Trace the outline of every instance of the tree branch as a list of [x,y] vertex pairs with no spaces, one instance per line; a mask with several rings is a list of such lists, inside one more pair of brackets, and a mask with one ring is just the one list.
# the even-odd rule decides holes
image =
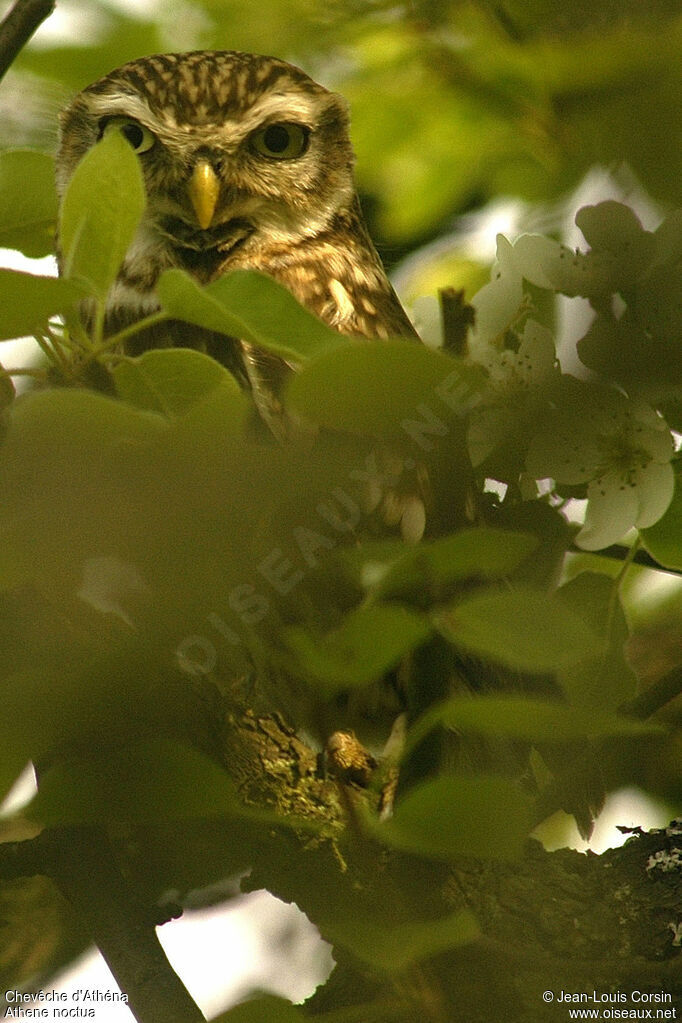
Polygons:
[[78,915],[88,936],[96,944],[122,991],[127,995],[129,1008],[139,1023],[205,1023],[203,1015],[170,965],[156,934],[152,906],[144,905],[135,896],[119,871],[114,852],[105,831],[99,827],[74,826],[45,830],[32,840],[0,844],[0,878],[8,880],[41,874],[48,876]]
[[[298,904],[332,944],[337,965],[330,978],[305,1005],[304,1013],[312,1017],[333,1011],[341,1018],[376,1020],[386,1023],[448,1023],[455,1018],[472,1023],[546,1023],[559,1017],[543,998],[542,992],[660,991],[677,1006],[682,995],[682,905],[679,888],[681,825],[634,836],[625,846],[599,856],[566,850],[550,853],[531,840],[520,862],[477,861],[466,858],[455,864],[433,862],[394,850],[389,853],[352,829],[338,786],[313,775],[310,752],[274,720],[247,715],[232,718],[228,747],[235,780],[247,802],[283,805],[299,816],[324,815],[329,825],[341,825],[327,841],[310,841],[309,833],[268,828],[253,845],[252,870],[242,887],[249,889],[265,888],[280,898]],[[372,969],[346,942],[337,940],[339,925],[347,938],[369,918],[388,931],[400,932],[406,920],[436,919],[465,910],[473,911],[482,930],[480,939],[412,964],[397,978]],[[350,785],[346,790],[350,802],[364,796]],[[255,773],[254,762],[267,768]]]
[[3,77],[22,49],[43,21],[52,14],[55,7],[55,0],[17,0],[0,25],[0,80]]
[[[333,945],[337,965],[330,979],[300,1011],[311,1017],[333,1010],[340,1019],[385,1023],[449,1023],[456,1018],[470,1023],[548,1023],[559,1016],[543,1001],[542,991],[662,991],[678,1003],[682,995],[682,902],[680,896],[681,826],[635,836],[621,849],[587,856],[566,850],[551,854],[530,841],[520,862],[476,861],[439,862],[384,847],[364,830],[356,802],[376,803],[376,793],[319,776],[315,754],[279,717],[227,710],[223,723],[224,761],[247,809],[269,811],[261,823],[257,815],[211,822],[187,853],[188,884],[193,882],[193,850],[209,843],[217,878],[251,866],[242,888],[263,888],[300,907]],[[170,822],[158,828],[140,827],[117,846],[95,827],[53,829],[25,843],[11,843],[0,854],[0,876],[15,877],[36,868],[49,873],[79,914],[130,1000],[131,1009],[142,1023],[201,1023],[201,1014],[169,967],[155,937],[149,909],[167,881],[163,866],[168,850],[175,872],[195,824]],[[394,972],[375,967],[364,952],[373,935],[410,934],[413,922],[419,927],[468,911],[475,914],[482,936],[461,946],[428,951]],[[290,820],[287,826],[275,826],[270,815],[275,808]],[[125,863],[124,880],[117,863]]]
[[620,712],[631,717],[644,720],[651,716],[682,693],[682,667],[676,667],[654,683],[645,689],[635,697],[621,706]]

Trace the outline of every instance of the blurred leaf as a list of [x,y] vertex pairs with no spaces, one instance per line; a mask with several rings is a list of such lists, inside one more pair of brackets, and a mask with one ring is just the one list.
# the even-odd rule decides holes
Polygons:
[[327,444],[320,453],[284,448],[249,438],[242,428],[243,399],[227,376],[200,396],[201,382],[214,374],[211,362],[171,352],[156,354],[148,361],[169,395],[177,393],[171,368],[190,372],[198,399],[173,419],[84,389],[62,388],[21,395],[4,414],[6,429],[0,452],[0,531],[0,600],[9,601],[16,589],[17,608],[3,606],[0,634],[0,701],[5,710],[0,726],[0,745],[8,746],[8,780],[20,762],[55,744],[71,741],[79,729],[100,729],[111,718],[126,732],[140,713],[136,702],[175,673],[200,674],[218,666],[226,676],[243,679],[253,656],[279,625],[280,567],[292,561],[287,573],[303,575],[312,562],[309,546],[303,555],[297,540],[321,495],[330,494],[341,468]]
[[[64,44],[49,45],[49,37],[44,40],[42,45],[25,47],[21,52],[16,66],[44,79],[56,80],[64,85],[65,101],[74,93],[99,78],[110,70],[143,54],[162,52],[166,44],[158,17],[152,21],[145,21],[140,10],[128,13],[107,2],[87,6],[85,20],[78,23],[82,30],[70,32],[68,41]],[[75,7],[74,14],[83,12],[83,7]]]
[[[300,1009],[284,998],[269,994],[254,997],[235,1006],[219,1016],[212,1018],[211,1023],[303,1023],[308,1017],[303,1015]],[[324,1015],[319,1018],[324,1022]]]
[[241,390],[234,377],[215,360],[195,350],[178,349],[153,349],[136,358],[127,359],[118,364],[112,371],[117,391],[121,398],[138,408],[160,413],[171,417],[181,414],[216,387],[224,388],[233,393],[237,403],[241,395]]
[[584,660],[561,670],[558,679],[570,702],[579,708],[596,712],[616,709],[624,702],[634,696],[637,690],[637,678],[625,655],[625,645],[629,634],[627,624],[613,580],[605,575],[592,572],[582,572],[557,590],[557,597],[573,610],[601,640],[601,649],[598,655]]
[[[14,539],[4,519],[2,525],[10,566],[4,569],[0,597],[0,703],[4,709],[0,721],[1,775],[8,785],[28,760],[40,760],[46,750],[85,734],[95,718],[108,719],[107,734],[112,733],[115,708],[130,699],[130,692],[138,683],[119,678],[120,657],[114,653],[121,636],[121,621],[113,616],[103,616],[98,620],[92,609],[74,599],[69,571],[64,572],[61,590],[56,602],[25,580],[28,558],[13,557]],[[28,527],[37,547],[36,560],[44,556],[44,542],[40,533]],[[105,652],[106,669],[97,664],[97,652]],[[20,585],[11,590],[12,573],[19,577]],[[141,659],[135,667],[148,669],[148,663]],[[152,683],[142,675],[138,687]]]
[[114,749],[86,758],[76,758],[56,763],[42,774],[38,793],[26,809],[26,816],[46,826],[107,822],[144,823],[169,820],[196,819],[232,813],[239,805],[234,786],[223,769],[199,752],[167,739],[150,740],[122,749]]
[[537,672],[555,671],[599,653],[599,642],[593,631],[576,614],[569,610],[555,597],[537,590],[519,587],[508,591],[487,590],[464,599],[437,615],[437,624],[445,636],[455,645],[478,655],[524,671]]
[[[95,609],[147,630],[166,629],[177,615],[187,632],[194,602],[226,601],[237,581],[254,574],[260,559],[253,545],[272,547],[270,520],[286,469],[278,454],[244,444],[241,429],[242,400],[231,383],[215,388],[176,421],[91,392],[71,389],[49,390],[20,397],[9,410],[6,436],[0,451],[0,483],[4,497],[0,515],[4,540],[0,553],[0,575],[6,583],[38,584],[43,592],[51,594],[60,608],[75,603],[79,618]],[[243,537],[237,546],[225,541],[230,535]],[[257,462],[265,469],[263,478],[253,470]]]
[[363,686],[375,681],[397,664],[400,659],[428,636],[431,628],[427,618],[398,605],[376,605],[361,607],[348,613],[336,629],[323,635],[301,628],[288,628],[284,634],[285,643],[294,654],[302,671],[307,677],[320,682],[327,696],[354,686]]
[[414,748],[436,725],[442,725],[458,733],[506,737],[534,743],[563,743],[585,738],[592,739],[647,734],[658,730],[656,726],[614,714],[600,713],[588,708],[570,706],[560,702],[515,696],[503,696],[457,697],[437,705],[427,711],[411,728],[408,738],[408,748]]
[[[320,5],[298,0],[284,10],[278,0],[266,0],[256,9],[245,0],[203,0],[182,23],[182,49],[229,46],[249,52],[273,52],[293,60],[350,100],[360,189],[368,198],[366,206],[384,241],[410,247],[440,231],[454,216],[501,194],[536,200],[549,200],[575,186],[593,165],[632,167],[644,187],[666,203],[682,200],[682,147],[678,114],[682,89],[682,21],[677,0],[659,0],[654,4],[607,2],[566,7],[551,0],[486,5],[443,3],[396,8],[392,18],[378,17],[376,5],[351,2]],[[169,30],[177,28],[164,9],[154,23],[100,4],[88,9],[88,44],[27,47],[16,66],[37,76],[68,95],[129,59],[164,50]]]
[[60,225],[60,245],[62,250],[65,276],[85,285],[92,294],[102,302],[117,274],[135,234],[145,207],[146,197],[139,161],[131,147],[120,132],[112,131],[106,135],[82,159],[75,171],[62,201]]
[[[480,183],[488,161],[503,160],[520,150],[513,134],[513,121],[500,117],[485,92],[453,87],[448,75],[442,73],[437,63],[453,55],[436,51],[415,38],[406,26],[398,24],[368,31],[359,48],[360,72],[342,84],[342,91],[351,103],[353,139],[359,153],[358,178],[361,189],[377,197],[379,234],[403,242],[439,230],[449,212],[462,208]],[[477,159],[471,160],[470,139],[475,124]],[[459,60],[452,59],[454,75]]]
[[603,0],[596,5],[590,0],[576,0],[569,9],[559,0],[504,0],[496,6],[496,16],[520,38],[545,34],[550,36],[567,38],[591,28],[607,29],[626,19],[630,22],[664,26],[676,12],[676,4],[668,0],[656,0],[644,6],[637,0]]
[[158,293],[162,306],[169,315],[230,336],[254,343],[285,358],[301,361],[344,343],[340,335],[302,307],[288,290],[270,277],[257,271],[237,270],[220,277],[203,289],[188,275],[179,269],[165,271],[159,282]]
[[325,935],[335,943],[344,946],[362,961],[375,968],[391,973],[399,972],[414,964],[441,953],[475,941],[480,935],[480,929],[474,916],[469,910],[455,912],[448,916],[430,920],[414,920],[404,923],[394,923],[390,926],[382,925],[361,919],[356,915],[352,915],[344,922],[325,928]]
[[[674,110],[679,107],[682,23],[674,4],[662,16],[627,17],[620,8],[606,15],[602,5],[594,5],[586,19],[547,3],[536,3],[521,15],[507,17],[500,4],[493,8],[453,3],[433,17],[431,31],[419,30],[406,18],[379,25],[366,24],[354,51],[355,64],[339,87],[351,101],[360,186],[378,199],[378,224],[385,237],[404,242],[437,232],[453,213],[498,195],[517,195],[537,201],[575,186],[594,164],[617,166],[628,162],[646,185],[669,202],[680,202],[680,144]],[[669,149],[663,141],[671,124],[675,141]],[[420,15],[428,20],[429,5],[421,5]],[[537,18],[528,12],[542,9]]]
[[423,597],[431,594],[435,600],[440,588],[469,578],[482,579],[500,578],[511,573],[537,547],[538,539],[530,535],[484,527],[470,527],[439,540],[423,542],[416,547],[397,542],[363,546],[355,551],[344,552],[342,559],[359,583],[376,599],[394,599],[416,591]]
[[54,252],[57,211],[57,200],[54,181],[54,159],[47,154],[28,150],[15,150],[0,153],[0,247],[19,249],[28,257],[39,258]]
[[50,317],[68,310],[83,294],[83,289],[75,282],[49,277],[36,276],[28,273],[7,269],[0,269],[0,340],[11,339],[31,334],[45,325]]
[[373,834],[381,841],[398,849],[440,860],[451,861],[465,855],[487,859],[516,859],[520,857],[531,825],[530,801],[515,783],[502,777],[479,775],[473,777],[449,775],[421,783],[410,790],[398,803],[393,816],[389,821],[370,824]]
[[682,484],[679,472],[676,478],[676,488],[672,501],[663,517],[651,527],[642,530],[640,534],[645,547],[656,561],[665,568],[682,572]]
[[514,573],[514,580],[543,589],[557,584],[564,565],[566,551],[570,545],[577,527],[569,523],[560,511],[541,500],[527,500],[517,504],[508,505],[504,503],[496,510],[494,521],[499,529],[529,534],[538,542],[532,556],[522,562]]
[[403,341],[348,341],[344,346],[323,354],[290,379],[287,390],[288,399],[294,411],[327,428],[375,436],[410,436],[423,450],[430,451],[434,443],[432,437],[442,437],[449,433],[456,415],[466,411],[483,380],[481,371],[424,346]]

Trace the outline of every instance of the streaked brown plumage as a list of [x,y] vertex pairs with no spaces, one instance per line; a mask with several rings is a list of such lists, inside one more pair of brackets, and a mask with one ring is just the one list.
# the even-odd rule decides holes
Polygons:
[[[233,52],[198,51],[140,58],[112,72],[80,93],[62,116],[57,176],[58,191],[62,194],[78,162],[111,125],[122,130],[138,153],[147,189],[147,210],[107,302],[106,329],[110,334],[156,309],[154,289],[161,271],[180,266],[204,284],[235,268],[262,270],[286,286],[303,304],[343,334],[368,338],[417,337],[391,286],[366,229],[355,190],[346,101],[323,88],[296,67],[276,58]],[[227,364],[252,390],[262,415],[269,420],[284,365],[242,344],[181,323],[139,340],[141,347],[180,345],[204,348]]]

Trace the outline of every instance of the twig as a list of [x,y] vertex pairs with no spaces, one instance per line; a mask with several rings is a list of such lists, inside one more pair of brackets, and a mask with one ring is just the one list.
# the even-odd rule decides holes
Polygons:
[[17,0],[0,25],[0,79],[3,77],[22,49],[40,25],[53,11],[55,7],[55,0]]
[[619,712],[633,718],[644,720],[648,718],[682,693],[682,668],[676,667],[656,682],[649,686],[635,697],[619,707]]
[[584,555],[589,553],[612,560],[623,562],[627,560],[634,564],[675,575],[682,575],[682,570],[665,566],[656,561],[645,549],[637,548],[632,555],[631,548],[625,545],[615,544],[607,548],[592,552],[588,552],[575,546],[569,547],[570,553]]
[[462,356],[465,352],[468,329],[475,321],[475,309],[464,300],[464,289],[457,290],[451,287],[440,289],[439,294],[443,332],[443,348],[453,356]]

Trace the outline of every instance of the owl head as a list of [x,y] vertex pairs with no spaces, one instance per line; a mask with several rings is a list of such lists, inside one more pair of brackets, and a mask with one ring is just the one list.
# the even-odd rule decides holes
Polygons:
[[147,208],[138,239],[138,249],[154,247],[154,264],[207,266],[202,276],[210,276],[211,264],[224,264],[231,251],[244,247],[289,246],[324,231],[338,212],[351,206],[354,197],[353,154],[349,139],[346,101],[317,84],[301,70],[277,58],[234,52],[199,51],[141,58],[115,70],[80,93],[61,117],[60,148],[57,161],[57,189],[62,195],[79,160],[107,131],[121,131],[139,157],[147,191]]

